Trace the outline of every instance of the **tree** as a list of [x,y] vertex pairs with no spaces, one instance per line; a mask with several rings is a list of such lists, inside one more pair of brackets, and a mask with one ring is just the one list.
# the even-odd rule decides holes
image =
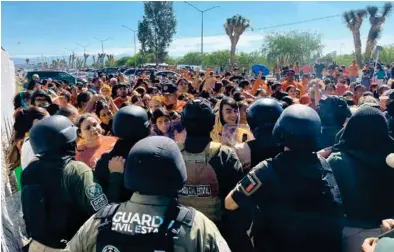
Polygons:
[[384,63],[388,64],[392,62],[394,62],[394,45],[389,45],[391,46],[384,46],[382,51],[380,52],[379,57],[379,61],[383,62]]
[[87,59],[89,58],[89,54],[84,53],[83,55],[84,59],[83,62],[83,66],[86,68]]
[[295,62],[304,63],[309,63],[314,58],[321,54],[323,47],[321,40],[321,36],[318,34],[308,32],[296,31],[292,31],[285,33],[275,33],[268,35],[265,39],[262,50],[263,57],[267,59],[270,64],[286,65],[290,64],[294,64]]
[[138,26],[138,39],[140,42],[141,46],[140,51],[142,58],[143,60],[144,58],[144,57],[149,51],[149,49],[153,47],[151,39],[151,36],[149,27],[149,23],[145,16],[144,16],[142,21],[139,21]]
[[182,57],[179,62],[180,64],[193,65],[201,65],[202,61],[202,57],[201,53],[197,52],[189,52]]
[[231,54],[232,53],[228,50],[219,50],[211,53],[206,56],[206,61],[207,66],[214,67],[223,66],[228,66],[230,62]]
[[362,24],[363,20],[367,13],[366,10],[365,10],[359,9],[361,10],[354,10],[343,13],[343,18],[349,30],[352,32],[355,50],[356,60],[358,65],[362,65],[361,44],[360,32],[360,28]]
[[27,57],[25,60],[27,65],[28,63],[29,65],[29,61],[30,61]]
[[392,8],[392,3],[389,2],[384,4],[383,8],[381,10],[381,16],[377,16],[378,12],[378,7],[374,6],[369,6],[367,7],[367,11],[369,14],[369,19],[371,26],[368,34],[366,46],[364,55],[364,59],[365,61],[371,58],[373,49],[376,45],[377,40],[380,36],[382,29],[381,27],[391,12]]
[[175,33],[176,25],[176,20],[175,16],[173,12],[173,2],[155,1],[156,2],[144,2],[144,13],[143,20],[139,22],[138,29],[138,36],[142,46],[144,42],[144,50],[153,52],[155,56],[155,61],[157,66],[161,62],[163,62],[168,54],[167,49],[172,41],[173,37]]
[[230,63],[232,66],[235,62],[235,57],[236,47],[240,37],[247,28],[250,27],[250,21],[247,19],[239,15],[235,15],[231,18],[228,18],[225,23],[224,26],[226,33],[229,37],[231,42],[231,59]]

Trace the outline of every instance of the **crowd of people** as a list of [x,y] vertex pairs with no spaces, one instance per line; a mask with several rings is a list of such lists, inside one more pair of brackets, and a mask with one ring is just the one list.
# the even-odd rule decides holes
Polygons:
[[[190,70],[174,77],[138,76],[132,84],[122,74],[107,76],[102,72],[85,84],[71,85],[65,81],[43,80],[37,75],[14,98],[15,118],[13,137],[7,158],[11,171],[21,167],[20,187],[23,216],[30,242],[24,249],[31,252],[52,251],[92,252],[147,251],[302,251],[385,252],[394,251],[394,119],[394,90],[393,75],[380,75],[381,67],[370,64],[372,69],[364,69],[362,77],[358,76],[359,68],[354,60],[350,67],[329,66],[323,76],[324,65],[317,62],[313,70],[303,69],[298,65],[275,69],[276,82],[259,72],[251,77],[235,68],[221,75],[208,71],[201,73]],[[369,81],[364,78],[368,73]]]

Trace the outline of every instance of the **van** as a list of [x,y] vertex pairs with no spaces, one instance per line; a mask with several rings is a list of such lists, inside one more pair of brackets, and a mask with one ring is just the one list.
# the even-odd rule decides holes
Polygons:
[[32,76],[35,74],[38,74],[40,79],[42,79],[40,80],[52,78],[50,79],[55,80],[61,81],[63,80],[67,81],[71,85],[77,84],[75,83],[80,82],[86,84],[87,82],[86,80],[82,79],[71,74],[65,71],[47,70],[40,70],[38,71],[29,71],[26,76],[27,80],[27,84],[28,83],[32,80]]

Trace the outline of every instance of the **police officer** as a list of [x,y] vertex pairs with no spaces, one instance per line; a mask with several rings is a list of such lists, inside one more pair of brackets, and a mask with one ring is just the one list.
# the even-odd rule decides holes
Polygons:
[[294,250],[311,251],[341,251],[341,242],[343,223],[343,215],[340,210],[341,200],[336,182],[328,163],[316,154],[318,139],[321,135],[321,124],[320,119],[316,112],[308,106],[295,104],[284,110],[276,123],[273,132],[274,137],[285,147],[283,152],[273,159],[267,159],[256,166],[239,182],[235,188],[226,198],[225,207],[230,210],[246,208],[257,206],[259,210],[254,219],[251,233],[256,251],[290,251]]
[[[130,150],[135,143],[149,135],[151,131],[151,127],[147,112],[143,108],[133,105],[120,108],[113,118],[112,129],[115,136],[119,138],[112,150],[103,154],[96,164],[95,173],[98,182],[102,187],[110,202],[122,202],[128,200],[132,193],[123,186],[123,174],[120,172],[113,172],[109,170],[109,162],[112,158],[120,156],[121,157],[126,158]],[[110,185],[119,185],[118,188],[110,187]],[[118,183],[110,183],[115,181]]]
[[243,166],[244,170],[249,170],[265,159],[274,157],[278,154],[283,151],[283,147],[276,141],[272,135],[272,131],[276,122],[283,111],[280,103],[272,98],[260,98],[251,104],[247,111],[247,122],[253,134],[255,139],[245,143],[237,144],[235,147],[236,152]]
[[174,141],[169,138],[161,136],[153,136],[141,140],[134,145],[127,158],[124,181],[126,187],[135,192],[129,200],[119,205],[109,205],[88,220],[81,228],[73,239],[68,243],[66,251],[79,252],[92,252],[101,251],[105,252],[128,251],[226,251],[230,251],[226,242],[222,237],[214,224],[198,210],[177,204],[178,191],[182,189],[187,177],[185,165],[178,147]]
[[317,109],[322,125],[322,136],[320,140],[319,149],[333,146],[335,143],[335,139],[336,135],[343,127],[346,121],[346,119],[351,117],[351,112],[346,102],[346,100],[337,96],[331,96],[323,95],[319,102]]
[[175,120],[180,119],[180,113],[182,110],[185,104],[185,102],[178,100],[178,88],[175,83],[171,82],[167,82],[163,84],[162,91],[164,98],[164,104],[167,110],[169,111],[171,120]]
[[77,134],[77,129],[70,120],[63,116],[56,115],[43,119],[33,126],[29,133],[31,147],[38,158],[30,163],[22,173],[21,179],[22,189],[21,199],[24,218],[29,236],[33,239],[28,251],[50,251],[64,248],[67,241],[71,239],[81,225],[93,214],[109,203],[100,186],[94,182],[93,172],[87,165],[81,162],[75,161],[75,154]]
[[[186,132],[186,136],[185,143],[178,143],[185,162],[188,178],[185,185],[180,194],[179,200],[182,204],[196,208],[203,213],[214,222],[227,240],[229,234],[237,236],[238,239],[230,239],[240,244],[239,240],[242,233],[242,228],[237,227],[236,222],[232,222],[232,218],[236,219],[234,212],[229,217],[224,210],[224,200],[226,196],[243,176],[242,166],[234,150],[220,143],[212,142],[210,135],[215,122],[215,117],[209,101],[203,98],[199,98],[190,101],[186,104],[181,114],[181,120]],[[241,233],[239,236],[235,235],[237,232]],[[234,250],[233,245],[229,246]]]

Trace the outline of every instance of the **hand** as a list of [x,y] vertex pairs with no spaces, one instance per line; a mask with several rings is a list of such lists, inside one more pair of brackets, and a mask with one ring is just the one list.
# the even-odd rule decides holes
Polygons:
[[384,233],[385,233],[391,230],[392,229],[394,229],[394,219],[385,219],[387,220],[383,220],[381,226],[381,232]]
[[123,157],[119,156],[115,157],[113,157],[109,162],[109,169],[110,173],[122,173],[124,172],[125,160]]
[[375,247],[378,240],[378,238],[368,238],[366,239],[365,239],[363,244],[362,245],[362,252],[374,252]]
[[318,155],[324,158],[328,158],[329,156],[332,152],[332,147],[328,147],[328,148],[323,149],[316,153],[318,154]]

